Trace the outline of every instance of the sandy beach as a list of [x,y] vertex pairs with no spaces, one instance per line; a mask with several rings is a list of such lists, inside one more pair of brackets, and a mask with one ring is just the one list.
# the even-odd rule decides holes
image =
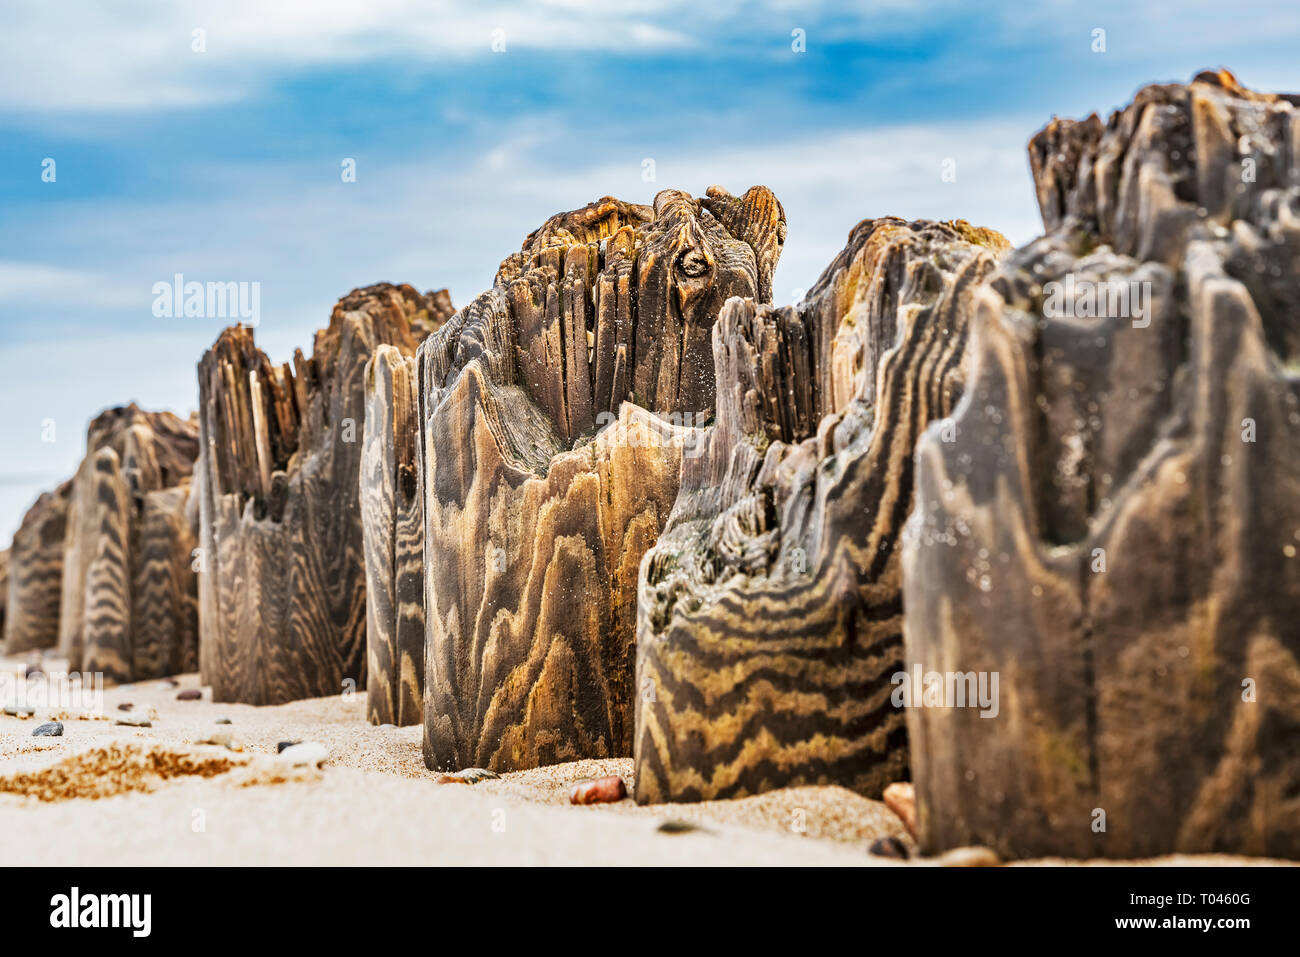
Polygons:
[[[363,694],[322,698],[269,707],[213,703],[195,674],[105,689],[100,714],[39,707],[33,716],[0,715],[0,827],[9,860],[28,865],[680,865],[909,866],[867,853],[872,840],[893,835],[915,855],[915,843],[889,807],[839,787],[786,788],[746,799],[640,807],[631,801],[584,807],[569,805],[573,785],[600,775],[618,774],[631,783],[631,759],[590,760],[513,773],[474,784],[444,783],[422,763],[420,726],[379,728],[365,722]],[[276,753],[283,741],[319,741],[330,753],[322,767],[292,767]],[[1251,863],[1246,859],[1168,857],[1151,863]],[[61,737],[32,737],[33,729],[52,718],[64,724]],[[19,676],[31,659],[0,658],[0,671]],[[122,714],[147,715],[151,728],[116,725]],[[60,659],[48,657],[40,663],[51,674],[60,671]],[[241,750],[202,743],[223,735]],[[201,689],[201,700],[177,700],[184,689]],[[943,863],[914,857],[911,866]]]

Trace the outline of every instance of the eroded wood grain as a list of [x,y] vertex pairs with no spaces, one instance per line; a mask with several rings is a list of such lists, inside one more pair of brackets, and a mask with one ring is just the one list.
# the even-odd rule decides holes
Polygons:
[[[193,661],[198,617],[194,603],[193,524],[186,507],[191,473],[198,450],[198,420],[180,418],[169,412],[148,412],[133,404],[105,410],[92,420],[87,431],[87,453],[73,479],[64,548],[59,647],[71,669],[102,673],[108,681],[134,681],[174,674]],[[179,651],[162,657],[149,648],[162,643]]]
[[890,701],[891,679],[902,665],[900,574],[895,546],[912,499],[912,457],[916,440],[927,424],[950,413],[962,393],[967,335],[966,296],[988,278],[1006,241],[985,232],[989,248],[966,241],[976,233],[967,225],[880,219],[859,223],[845,247],[800,305],[778,309],[732,299],[712,331],[719,410],[700,457],[683,462],[682,488],[663,534],[641,567],[637,632],[636,798],[640,803],[736,797],[794,784],[840,784],[873,796],[908,773],[905,715]]
[[[913,708],[909,714],[922,846],[929,850],[983,843],[1008,856],[1140,857],[1206,851],[1300,857],[1300,558],[1300,313],[1297,309],[1300,269],[1300,99],[1247,92],[1227,73],[1208,73],[1185,85],[1148,86],[1108,122],[1055,120],[1029,145],[1047,235],[1011,255],[978,305],[974,325],[975,377],[957,414],[954,442],[928,432],[918,450],[917,505],[903,549],[908,664],[1001,676],[998,716],[990,721],[971,708]],[[1086,300],[1109,283],[1148,290],[1144,311],[1098,310]],[[1068,280],[1076,293],[1050,304]]]
[[264,704],[363,690],[365,683],[366,633],[365,569],[360,494],[361,461],[365,419],[365,364],[383,343],[412,355],[424,330],[441,321],[445,296],[420,294],[410,287],[383,284],[353,291],[334,306],[328,326],[317,333],[311,358],[296,350],[292,364],[276,366],[255,346],[252,331],[242,326],[226,329],[199,364],[201,455],[196,482],[200,519],[200,669],[216,700]]
[[423,522],[422,486],[419,471],[416,359],[391,346],[381,345],[366,367],[365,439],[360,477],[367,592],[367,714],[372,723],[405,725],[422,723],[424,679]]
[[703,202],[679,191],[663,190],[649,208],[607,198],[550,219],[501,265],[494,286],[463,309],[419,350],[424,471],[426,616],[425,761],[432,768],[481,766],[504,771],[575,759],[629,754],[632,744],[636,573],[642,555],[656,538],[676,496],[680,459],[715,402],[709,332],[727,298],[759,295],[761,277],[769,277],[784,237],[784,215],[770,191],[756,186],[738,200],[715,188]]
[[9,570],[4,633],[6,653],[11,654],[54,647],[58,643],[60,598],[63,568],[63,540],[66,526],[70,483],[65,483],[54,491],[43,493],[27,512],[14,536],[9,555]]

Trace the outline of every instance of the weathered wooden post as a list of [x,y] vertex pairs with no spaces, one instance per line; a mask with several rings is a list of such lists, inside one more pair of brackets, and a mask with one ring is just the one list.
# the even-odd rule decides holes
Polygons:
[[422,722],[424,681],[423,508],[418,449],[418,397],[416,360],[393,346],[380,345],[366,367],[365,435],[360,478],[366,577],[368,718],[374,723],[413,724]]
[[640,803],[743,796],[786,785],[837,783],[874,795],[908,773],[905,715],[890,703],[891,677],[902,664],[902,615],[897,540],[912,497],[912,458],[915,442],[927,424],[950,413],[962,392],[967,331],[964,301],[993,271],[1005,239],[961,222],[949,224],[883,218],[859,223],[843,250],[800,304],[777,309],[741,299],[729,301],[712,333],[719,412],[703,441],[703,455],[684,461],[682,487],[663,535],[642,564],[639,589],[636,797]]
[[6,653],[13,654],[54,647],[59,641],[59,605],[63,568],[63,542],[66,524],[70,483],[64,483],[56,491],[43,493],[27,512],[14,536],[9,553],[9,567],[4,636]]
[[274,366],[254,344],[252,331],[241,325],[225,330],[199,364],[201,450],[196,483],[200,517],[200,669],[216,700],[268,704],[363,689],[365,679],[366,609],[360,477],[365,415],[365,366],[378,347],[386,343],[412,355],[421,337],[442,318],[446,295],[420,295],[412,287],[384,284],[353,291],[335,305],[327,328],[317,333],[311,359],[296,350],[293,365]]
[[1300,856],[1300,307],[1300,99],[1245,91],[1228,73],[1209,73],[1188,84],[1147,87],[1108,121],[1054,121],[1031,141],[1030,153],[1047,235],[1009,256],[972,317],[975,367],[949,441],[932,427],[918,449],[917,500],[903,551],[908,666],[999,677],[995,718],[971,708],[913,706],[909,719],[922,845],[928,852],[978,842],[1009,856],[1139,857],[1178,851]]
[[550,219],[501,265],[494,284],[421,346],[421,421],[424,461],[426,617],[425,760],[430,767],[516,769],[580,758],[631,754],[637,569],[643,552],[654,542],[676,498],[681,456],[715,402],[710,332],[722,304],[731,296],[755,297],[768,288],[785,230],[784,213],[769,190],[756,186],[737,198],[716,187],[702,201],[672,190],[659,193],[652,208],[607,198]]
[[103,673],[111,681],[127,681],[158,677],[194,668],[197,654],[197,613],[193,562],[194,533],[186,506],[194,462],[198,451],[198,423],[166,412],[146,412],[133,404],[106,410],[94,418],[87,429],[87,452],[73,479],[65,540],[59,639],[59,647],[72,669]]

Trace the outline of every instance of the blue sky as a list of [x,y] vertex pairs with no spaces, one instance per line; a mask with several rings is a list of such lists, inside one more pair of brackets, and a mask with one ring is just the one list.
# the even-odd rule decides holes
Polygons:
[[[150,3],[6,0],[0,11],[0,408],[0,548],[37,494],[71,474],[83,452],[85,424],[98,410],[129,401],[188,414],[197,401],[193,367],[224,324],[218,319],[156,318],[151,287],[179,272],[190,280],[261,283],[260,343],[278,360],[309,344],[337,298],[354,287],[384,280],[450,290],[458,307],[489,285],[498,262],[547,216],[607,194],[647,203],[658,189],[771,186],[786,206],[790,234],[775,282],[777,303],[793,302],[835,254],[856,221],[877,215],[971,219],[1023,244],[1040,230],[1024,144],[1052,115],[1079,116],[1120,106],[1145,82],[1189,79],[1200,68],[1228,66],[1255,89],[1300,90],[1300,3],[1045,2],[1031,5],[940,2],[833,3],[563,0],[514,4],[313,0]],[[356,160],[356,183],[340,179],[345,158]],[[941,180],[941,164],[955,159],[956,182]],[[55,159],[56,181],[41,181],[45,158]],[[1091,50],[1097,28],[1106,30],[1106,52]],[[42,423],[53,419],[56,441],[42,442]],[[791,50],[795,29],[804,31],[806,52]],[[643,181],[644,160],[654,160],[655,181]],[[204,52],[194,51],[194,30],[203,30]]]

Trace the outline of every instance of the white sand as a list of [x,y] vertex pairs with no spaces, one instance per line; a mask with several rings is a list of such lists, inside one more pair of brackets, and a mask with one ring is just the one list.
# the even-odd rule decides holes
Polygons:
[[[206,688],[203,701],[176,701],[177,686],[153,681],[106,690],[102,716],[65,716],[63,737],[33,738],[30,732],[48,717],[48,708],[27,719],[0,715],[0,834],[4,834],[7,863],[38,865],[433,864],[746,865],[899,865],[865,852],[874,838],[894,834],[915,850],[899,819],[885,805],[837,787],[790,788],[735,801],[641,807],[632,802],[577,808],[567,802],[572,785],[596,775],[618,773],[631,785],[630,759],[586,761],[515,773],[474,785],[436,783],[437,775],[423,767],[419,726],[382,730],[364,721],[364,695],[309,700],[271,708],[212,703]],[[319,740],[331,754],[322,769],[290,770],[275,756],[277,741]],[[152,729],[127,728],[114,725],[122,701],[156,715]],[[216,732],[229,732],[244,745],[241,753],[195,743]],[[666,834],[658,826],[667,820],[692,822],[700,829]],[[1234,863],[1232,858],[1167,858],[1160,863]],[[0,658],[0,671],[20,671],[24,661]],[[179,688],[199,688],[197,675],[180,676]],[[87,790],[119,794],[100,798],[68,797]],[[58,660],[46,659],[46,670],[58,670]],[[233,724],[214,724],[223,715]]]

